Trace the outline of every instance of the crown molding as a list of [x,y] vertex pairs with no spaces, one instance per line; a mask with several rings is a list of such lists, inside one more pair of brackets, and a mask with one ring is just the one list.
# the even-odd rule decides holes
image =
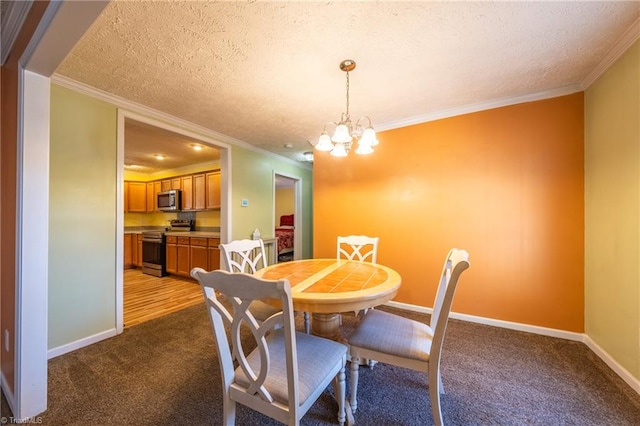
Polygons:
[[520,96],[496,99],[491,101],[484,102],[452,108],[412,117],[392,122],[384,123],[376,125],[376,131],[382,131],[389,130],[457,116],[487,110],[507,106],[562,96],[572,94],[583,90],[581,86],[576,84]]
[[617,41],[604,57],[586,77],[581,84],[584,91],[607,70],[613,63],[619,59],[640,36],[640,16]]
[[0,64],[4,65],[22,26],[32,5],[33,0],[27,0],[23,1],[15,1],[7,2],[7,8],[4,12],[1,18],[0,43],[1,56],[0,59]]
[[238,139],[214,131],[210,129],[163,112],[151,108],[123,98],[55,73],[51,78],[51,82],[86,95],[109,103],[132,112],[172,124],[201,135],[227,144],[237,146],[270,157],[279,161],[283,161],[302,168],[311,169],[311,166],[305,163],[281,156],[269,151],[260,148]]

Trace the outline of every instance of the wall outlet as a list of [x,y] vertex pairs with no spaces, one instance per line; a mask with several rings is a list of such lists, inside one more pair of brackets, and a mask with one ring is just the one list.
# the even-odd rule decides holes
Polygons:
[[9,331],[10,330],[6,329],[4,331],[4,347],[6,352],[9,352],[10,348],[9,339]]

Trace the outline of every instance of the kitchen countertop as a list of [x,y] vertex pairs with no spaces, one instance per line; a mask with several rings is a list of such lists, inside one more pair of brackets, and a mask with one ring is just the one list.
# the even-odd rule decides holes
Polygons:
[[[187,236],[192,237],[213,238],[220,238],[220,232],[208,231],[165,231],[165,236]],[[125,230],[124,233],[125,235],[130,234],[141,234],[146,230]]]
[[165,236],[186,236],[193,237],[214,238],[220,238],[220,232],[198,231],[169,231],[165,232]]

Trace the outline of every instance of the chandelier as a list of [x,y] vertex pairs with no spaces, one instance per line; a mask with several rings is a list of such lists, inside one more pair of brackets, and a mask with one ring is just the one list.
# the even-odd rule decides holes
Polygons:
[[[346,112],[342,112],[340,122],[330,122],[326,124],[317,144],[315,145],[315,149],[322,151],[331,151],[330,154],[339,157],[345,157],[352,146],[354,140],[358,141],[358,146],[356,150],[356,154],[369,154],[373,152],[373,146],[379,145],[376,134],[372,126],[370,118],[366,116],[360,117],[356,122],[354,127],[349,114],[349,72],[354,70],[356,66],[355,61],[347,59],[340,63],[340,69],[346,73]],[[327,126],[335,126],[334,134],[330,137],[327,131]]]

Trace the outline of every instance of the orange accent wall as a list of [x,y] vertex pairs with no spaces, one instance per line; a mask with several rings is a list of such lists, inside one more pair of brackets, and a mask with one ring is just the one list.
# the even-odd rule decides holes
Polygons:
[[[17,183],[16,177],[17,167],[17,145],[18,131],[17,127],[18,109],[18,62],[48,5],[49,1],[37,1],[31,6],[24,23],[0,74],[0,93],[2,94],[0,104],[1,139],[0,150],[0,185],[2,197],[0,204],[0,334],[1,338],[0,353],[0,368],[6,380],[6,385],[12,393],[15,389],[14,385],[15,373],[15,346],[16,264],[16,206]],[[11,337],[10,352],[4,350],[4,330],[8,330]]]
[[483,317],[576,332],[584,331],[584,149],[583,92],[572,95],[488,110],[378,133],[380,143],[373,155],[359,156],[352,152],[347,158],[333,158],[328,153],[316,152],[314,162],[314,257],[335,257],[336,236],[360,234],[380,237],[378,262],[399,271],[403,282],[395,301],[432,308],[437,282],[445,255],[452,246],[469,250],[471,267],[461,278],[453,308],[456,312]]

